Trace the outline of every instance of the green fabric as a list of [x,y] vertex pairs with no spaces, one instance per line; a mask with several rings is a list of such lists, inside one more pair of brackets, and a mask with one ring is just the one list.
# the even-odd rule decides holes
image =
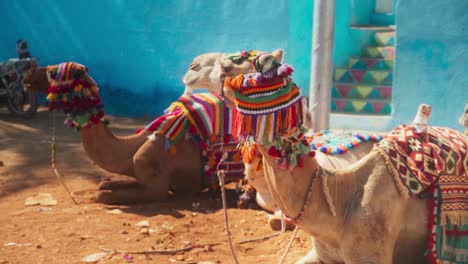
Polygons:
[[[437,232],[436,241],[436,249],[439,260],[448,261],[451,263],[462,264],[468,263],[468,224],[456,226],[449,222],[451,221],[447,219],[447,223],[444,227],[441,223],[440,212],[440,206],[437,206],[437,215],[436,234]],[[455,235],[449,235],[445,232],[453,231],[457,229],[459,234]],[[439,204],[442,202],[440,189],[439,188],[437,203]],[[465,231],[466,235],[460,233]]]

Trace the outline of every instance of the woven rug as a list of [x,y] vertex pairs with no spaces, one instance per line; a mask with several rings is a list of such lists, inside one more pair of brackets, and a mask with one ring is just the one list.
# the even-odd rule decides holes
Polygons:
[[166,110],[166,114],[160,117],[146,126],[146,129],[153,132],[157,135],[166,137],[166,148],[173,153],[177,151],[175,146],[179,142],[184,139],[194,140],[199,143],[203,153],[204,159],[204,169],[207,182],[211,189],[215,189],[219,188],[218,181],[216,173],[218,164],[222,155],[221,145],[223,146],[223,150],[227,152],[228,157],[224,162],[219,165],[219,170],[226,169],[226,182],[241,181],[244,177],[244,166],[242,162],[240,152],[237,148],[238,143],[232,136],[232,111],[226,107],[218,95],[211,93],[198,93],[188,97],[181,97]]
[[366,142],[370,141],[379,142],[382,138],[382,136],[375,134],[352,132],[333,132],[325,130],[324,130],[310,134],[307,138],[311,148],[313,150],[319,151],[329,155],[332,154],[340,154],[345,153],[351,149],[359,146],[362,142]]
[[446,128],[430,127],[427,132],[418,133],[414,127],[403,125],[393,130],[377,145],[376,149],[385,159],[399,189],[404,197],[417,197],[426,191],[434,196],[429,200],[431,230],[432,234],[429,240],[429,255],[432,263],[442,263],[439,261],[450,261],[458,263],[468,263],[468,139],[457,131]]

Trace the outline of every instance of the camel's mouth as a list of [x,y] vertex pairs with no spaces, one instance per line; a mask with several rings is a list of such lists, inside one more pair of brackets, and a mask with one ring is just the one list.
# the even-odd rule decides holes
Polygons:
[[71,127],[81,128],[81,127],[99,123],[104,114],[103,107],[98,91],[98,87],[94,81],[87,73],[87,68],[82,65],[71,62],[47,67],[47,73],[50,85],[47,91],[47,102],[50,111],[63,110],[67,115],[66,124]]

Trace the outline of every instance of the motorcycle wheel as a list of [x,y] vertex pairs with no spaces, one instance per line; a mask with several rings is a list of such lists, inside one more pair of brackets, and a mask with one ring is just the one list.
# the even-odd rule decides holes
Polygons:
[[14,92],[9,95],[7,101],[7,107],[11,114],[28,119],[34,116],[37,111],[38,105],[38,96],[37,92],[31,91],[26,91],[21,84],[14,91]]

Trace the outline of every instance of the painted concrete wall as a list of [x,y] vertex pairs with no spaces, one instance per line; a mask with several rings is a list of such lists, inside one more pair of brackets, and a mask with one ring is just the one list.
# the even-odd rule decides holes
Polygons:
[[404,122],[411,122],[420,103],[427,103],[433,106],[431,125],[444,126],[461,129],[458,120],[468,99],[468,1],[462,0],[427,0],[422,2],[414,0],[398,0],[396,7],[397,39],[393,97],[393,111],[392,126]]
[[15,45],[17,39],[22,38],[28,40],[31,52],[35,56],[39,57],[41,65],[56,64],[65,61],[75,61],[87,65],[91,74],[99,84],[107,113],[134,116],[146,114],[153,116],[157,115],[182,93],[184,88],[181,80],[185,71],[193,58],[201,53],[217,51],[229,52],[251,49],[271,50],[281,48],[288,50],[289,26],[289,1],[281,0],[251,0],[247,1],[229,0],[224,1],[210,0],[201,1],[183,0],[160,1],[156,0],[84,0],[76,1],[46,0],[24,0],[20,1],[0,1],[0,15],[2,23],[2,37],[0,43],[0,61],[16,56]]
[[[286,56],[287,61],[296,69],[294,77],[299,86],[303,88],[305,94],[308,94],[310,85],[310,74],[313,16],[313,1],[307,0],[295,0],[290,2],[289,12],[290,14],[290,24],[288,48]],[[350,28],[350,23],[353,21],[369,19],[368,13],[354,13],[353,7],[356,0],[336,0],[335,38],[334,51],[334,63],[335,67],[346,67],[349,57],[358,55],[362,52],[362,47],[369,43],[372,36],[370,32],[357,30]],[[367,8],[373,7],[369,1]]]

